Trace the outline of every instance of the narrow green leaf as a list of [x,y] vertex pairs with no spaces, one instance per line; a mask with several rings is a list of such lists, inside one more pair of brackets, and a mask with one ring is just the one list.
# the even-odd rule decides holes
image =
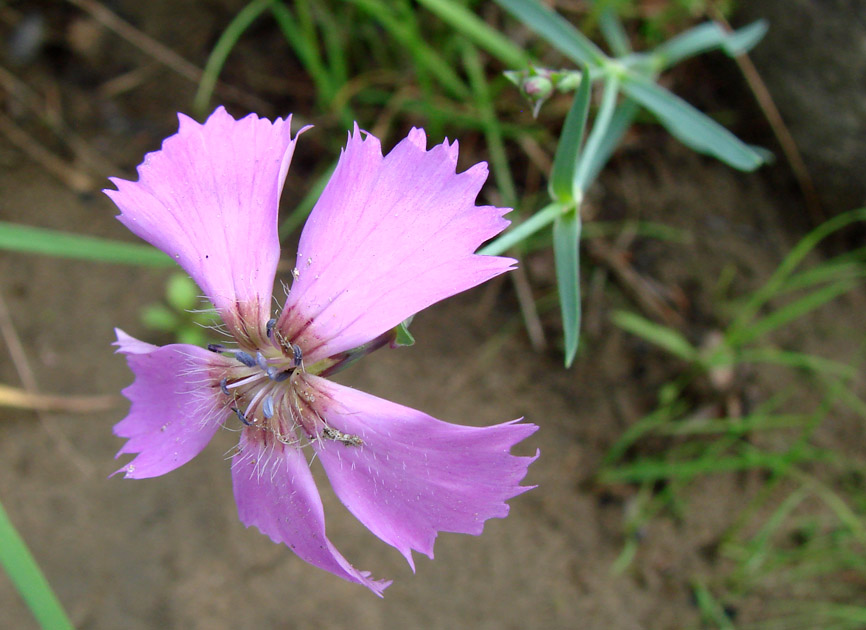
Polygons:
[[630,75],[624,78],[622,85],[624,92],[655,114],[668,131],[687,146],[698,152],[713,156],[739,170],[750,171],[757,169],[765,161],[760,154],[741,141],[728,130],[678,97],[645,78]]
[[619,79],[615,74],[606,78],[603,96],[589,136],[583,151],[580,156],[573,175],[573,187],[576,195],[582,196],[593,181],[588,176],[595,170],[593,166],[597,161],[596,155],[603,146],[608,135],[608,131],[613,119],[619,92]]
[[674,37],[658,47],[651,54],[656,60],[656,66],[663,70],[677,64],[686,59],[699,54],[722,48],[727,55],[734,56],[747,52],[757,44],[767,32],[768,26],[767,22],[762,19],[734,32],[728,32],[717,23],[713,22],[706,22],[690,29]]
[[217,80],[228,57],[242,35],[250,26],[275,0],[253,0],[242,9],[229,24],[218,39],[208,58],[193,101],[193,110],[200,118],[208,113],[209,105]]
[[26,545],[10,520],[2,505],[0,505],[0,563],[38,622],[44,630],[73,630],[73,627],[60,603]]
[[555,202],[565,203],[577,201],[573,184],[590,105],[591,89],[591,82],[585,72],[566,117],[558,143],[553,163],[549,188],[550,195]]
[[653,322],[637,314],[625,311],[615,311],[612,317],[613,323],[623,329],[655,345],[688,362],[698,361],[699,354],[697,349],[684,337],[676,330]]
[[530,58],[523,49],[516,45],[508,38],[494,29],[466,7],[452,0],[419,0],[419,4],[424,6],[453,28],[467,37],[480,47],[498,59],[506,66],[514,68],[523,68],[529,65]]
[[601,32],[615,56],[622,57],[631,53],[632,49],[627,34],[617,13],[616,9],[608,5],[603,8],[599,17],[599,25]]
[[501,255],[513,246],[553,223],[563,210],[562,204],[552,203],[537,212],[527,220],[513,228],[480,249],[477,254],[486,255]]
[[167,255],[149,245],[117,241],[47,229],[4,222],[0,222],[0,249],[65,258],[81,259],[97,262],[119,263],[146,266],[169,267],[175,264]]
[[726,37],[722,43],[722,47],[727,54],[731,56],[736,56],[748,52],[761,41],[766,34],[769,28],[769,23],[765,20],[758,20],[731,33],[726,33]]
[[632,99],[625,99],[617,107],[612,118],[592,155],[585,155],[582,159],[585,169],[584,179],[588,182],[593,182],[619,145],[622,138],[633,122],[636,115],[640,108],[638,104]]
[[555,48],[580,65],[598,67],[608,58],[594,43],[581,33],[565,19],[536,0],[494,0],[501,6],[510,12],[518,19],[545,39]]
[[579,244],[581,221],[578,207],[556,218],[553,229],[553,241],[557,280],[565,339],[565,363],[566,369],[572,365],[578,351],[581,315],[579,264]]

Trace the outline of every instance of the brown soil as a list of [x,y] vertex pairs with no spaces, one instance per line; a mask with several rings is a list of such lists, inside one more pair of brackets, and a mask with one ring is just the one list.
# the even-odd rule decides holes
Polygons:
[[[612,307],[634,308],[615,283],[609,281],[586,297],[587,336],[575,368],[564,371],[558,352],[534,353],[524,335],[509,283],[495,283],[439,305],[416,317],[414,348],[379,352],[341,375],[343,382],[457,423],[488,425],[524,415],[542,429],[518,449],[524,454],[542,449],[526,480],[539,487],[513,500],[508,519],[489,521],[482,537],[441,534],[433,562],[420,557],[414,577],[401,557],[358,524],[328,491],[324,491],[330,537],[354,565],[395,581],[381,601],[363,589],[310,566],[238,521],[225,456],[237,436],[223,431],[195,461],[162,478],[133,482],[107,476],[119,465],[112,459],[121,444],[110,429],[126,413],[123,399],[112,410],[85,414],[46,414],[0,409],[0,498],[78,627],[95,630],[173,628],[355,628],[611,629],[695,627],[698,623],[689,578],[718,575],[722,568],[709,552],[759,479],[750,475],[718,475],[695,484],[685,520],[658,517],[645,529],[635,561],[623,575],[612,576],[610,568],[623,546],[623,524],[634,497],[631,488],[600,489],[592,480],[605,451],[626,428],[654,406],[656,388],[674,373],[678,364],[622,333],[608,321]],[[735,296],[765,280],[793,241],[789,198],[781,198],[767,174],[744,175],[692,155],[670,141],[649,154],[647,141],[599,186],[594,203],[603,217],[639,216],[681,228],[693,236],[689,244],[639,240],[631,247],[638,270],[675,292],[686,307],[688,334],[697,341],[717,326],[713,289],[722,270],[733,265]],[[142,307],[161,298],[167,272],[4,253],[0,257],[0,292],[42,391],[63,394],[116,393],[132,380],[123,360],[112,354],[113,327],[162,343],[138,323]],[[100,194],[80,196],[0,136],[0,219],[133,241],[114,217],[114,207]],[[73,99],[66,122],[128,169],[172,130],[174,111],[187,109],[192,86],[159,67],[135,93],[137,108],[121,97],[116,106],[130,124],[110,128],[111,117]],[[824,331],[808,343],[843,361],[847,356],[843,332],[860,325],[864,295],[839,301],[799,331]],[[200,60],[216,27],[200,22],[192,37],[164,11],[154,10],[147,31]],[[5,575],[0,577],[0,627],[35,628],[33,620]],[[828,445],[864,456],[864,427],[841,420],[820,436]],[[42,60],[32,73],[36,82],[71,81],[68,66],[61,71]],[[550,261],[540,253],[525,264],[540,287],[550,276]],[[0,363],[0,383],[20,385],[16,367],[5,352]],[[751,397],[764,398],[776,384],[757,376],[749,383]],[[309,185],[295,176],[283,196],[296,199]],[[105,45],[119,56],[137,57],[112,36]],[[586,269],[587,286],[599,268]],[[556,340],[555,316],[547,336]]]

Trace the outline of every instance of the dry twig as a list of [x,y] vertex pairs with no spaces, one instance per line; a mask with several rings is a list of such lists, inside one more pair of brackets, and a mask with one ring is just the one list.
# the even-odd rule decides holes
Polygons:
[[[2,294],[0,294],[0,332],[6,344],[12,361],[26,392],[30,395],[38,398],[40,396],[36,380],[25,351],[16,331]],[[62,432],[53,419],[46,415],[41,410],[37,409],[35,411],[42,427],[60,449],[86,478],[94,475],[94,468],[92,464],[79,454]]]
[[18,126],[8,117],[0,112],[0,133],[4,134],[10,142],[26,153],[29,157],[41,165],[75,192],[84,193],[95,190],[97,186],[93,178],[56,155]]
[[0,406],[39,411],[55,411],[73,413],[89,413],[107,410],[117,406],[122,402],[121,398],[113,395],[71,396],[32,393],[22,389],[0,384]]
[[600,239],[592,239],[587,242],[587,249],[589,253],[595,260],[609,268],[614,277],[632,298],[646,315],[669,326],[680,327],[684,325],[684,321],[681,315],[664,300],[658,293],[634,268],[629,262],[623,251],[612,247]]
[[[86,12],[98,22],[137,48],[145,54],[158,61],[194,84],[199,84],[203,75],[203,70],[163,44],[149,36],[121,18],[102,4],[95,0],[66,0],[71,4]],[[267,103],[239,89],[218,81],[214,91],[225,99],[241,104],[254,111],[265,112],[268,108]]]

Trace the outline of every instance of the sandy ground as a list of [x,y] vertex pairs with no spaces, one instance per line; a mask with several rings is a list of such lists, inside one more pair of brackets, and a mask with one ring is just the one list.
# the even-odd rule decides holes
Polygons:
[[[441,534],[434,562],[420,556],[414,576],[401,557],[358,524],[328,491],[324,491],[329,535],[351,563],[394,581],[383,599],[308,565],[237,520],[226,456],[237,436],[225,430],[191,463],[165,477],[140,482],[107,477],[118,465],[112,457],[122,444],[110,431],[127,409],[122,398],[112,410],[85,414],[49,413],[40,420],[33,413],[0,409],[0,498],[79,628],[90,630],[316,628],[635,629],[697,627],[689,579],[696,575],[714,576],[721,568],[709,550],[758,479],[749,475],[711,477],[695,485],[685,520],[656,519],[644,530],[635,562],[622,576],[609,571],[623,544],[623,525],[635,492],[629,488],[600,489],[592,480],[603,454],[624,429],[653,407],[656,389],[677,366],[609,324],[609,311],[630,303],[610,281],[587,305],[586,317],[593,322],[576,367],[566,372],[555,349],[540,355],[529,349],[509,283],[494,283],[434,307],[416,318],[414,348],[381,351],[341,374],[338,380],[453,422],[487,425],[523,416],[542,428],[517,449],[521,454],[542,453],[525,482],[539,486],[512,501],[508,519],[489,521],[481,537]],[[740,175],[668,143],[648,161],[626,158],[617,175],[599,186],[594,202],[608,218],[640,215],[692,232],[689,244],[643,241],[636,249],[636,265],[686,297],[697,340],[711,328],[713,285],[727,265],[735,268],[733,291],[742,291],[765,279],[792,241],[787,198],[767,175]],[[161,298],[167,272],[1,253],[0,291],[42,391],[63,394],[115,394],[132,380],[124,361],[112,354],[113,326],[159,343],[138,321],[142,307]],[[100,195],[78,196],[0,137],[0,219],[132,240],[115,220],[112,204]],[[35,623],[6,576],[0,575],[0,628],[31,628]],[[159,140],[162,129],[114,131],[132,164]],[[162,90],[147,107],[166,112],[185,108],[190,90]],[[863,431],[844,425],[826,439],[862,455]],[[862,296],[845,300],[825,322],[856,322],[862,306]],[[0,382],[19,385],[17,370],[5,351],[0,362]],[[527,262],[530,273],[544,282],[551,263],[542,256]],[[820,342],[831,353],[844,350],[844,337],[828,333]],[[290,180],[285,196],[304,192],[298,181]],[[761,379],[755,379],[756,397],[764,395]]]

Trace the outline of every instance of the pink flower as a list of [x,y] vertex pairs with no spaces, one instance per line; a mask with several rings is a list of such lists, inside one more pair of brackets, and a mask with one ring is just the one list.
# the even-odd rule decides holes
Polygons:
[[375,535],[401,552],[414,570],[413,549],[432,558],[437,531],[480,534],[486,519],[508,515],[506,500],[530,489],[519,485],[534,457],[513,457],[508,451],[538,428],[515,421],[483,428],[452,425],[417,411],[323,379],[349,361],[392,341],[395,327],[421,309],[511,269],[512,259],[473,254],[479,245],[505,229],[504,209],[473,203],[488,174],[484,163],[456,175],[457,143],[444,143],[426,151],[426,133],[416,128],[384,158],[378,139],[355,128],[330,180],[303,229],[290,293],[280,314],[272,318],[272,292],[279,253],[277,226],[278,202],[295,145],[289,119],[272,122],[252,115],[237,121],[221,107],[202,125],[180,114],[180,129],[138,167],[139,181],[111,180],[118,189],[105,191],[120,209],[119,220],[136,234],[173,257],[198,284],[220,314],[232,343],[205,349],[179,343],[157,348],[117,330],[117,345],[136,377],[123,393],[131,402],[130,414],[115,426],[115,434],[128,440],[118,453],[138,454],[118,472],[137,479],[162,475],[195,458],[222,425],[238,423],[242,430],[232,465],[233,488],[242,522],[289,546],[303,560],[380,594],[389,584],[351,566],[326,537],[323,507],[307,460],[320,461],[339,499]]

